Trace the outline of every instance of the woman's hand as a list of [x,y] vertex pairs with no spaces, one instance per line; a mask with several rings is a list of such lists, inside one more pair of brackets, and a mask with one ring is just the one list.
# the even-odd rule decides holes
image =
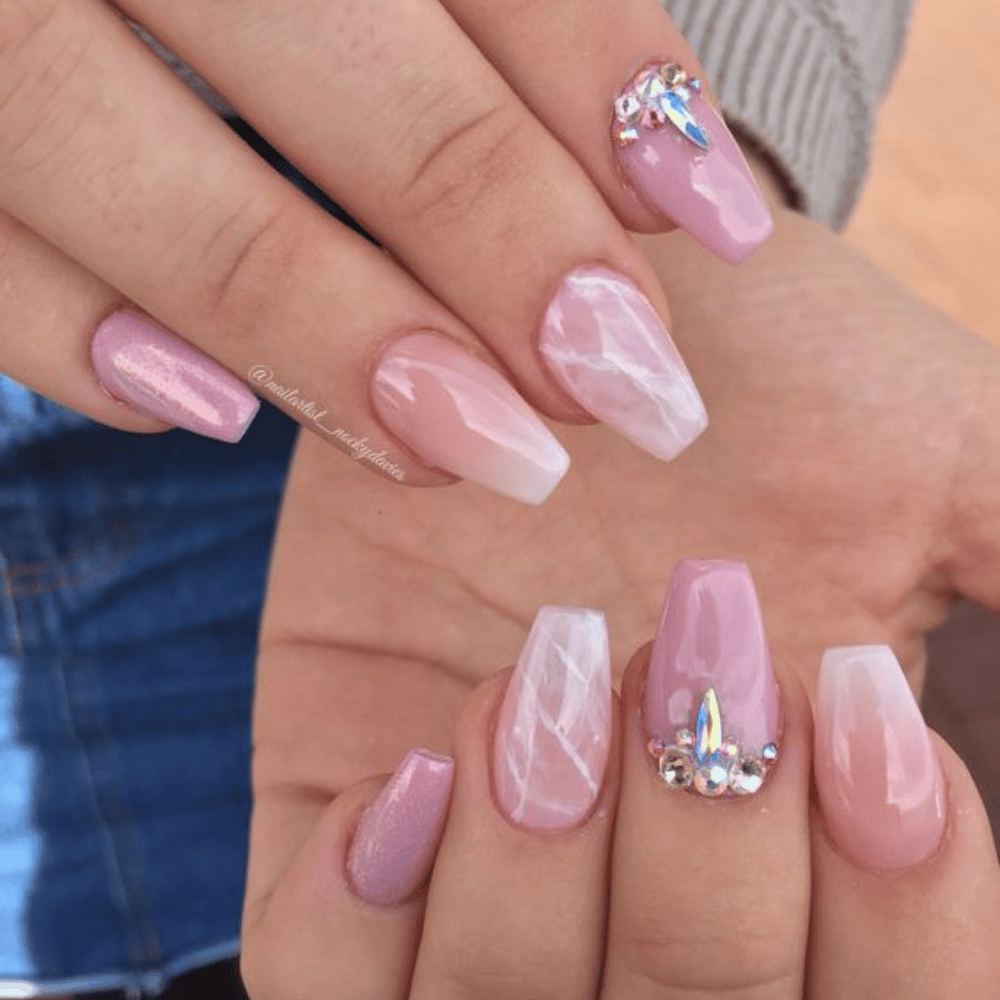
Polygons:
[[[285,3],[124,0],[116,5],[190,62],[261,133],[378,238],[386,254],[337,223],[271,169],[159,63],[110,5],[93,0],[17,0],[0,6],[0,252],[6,282],[0,300],[0,371],[111,426],[140,431],[163,429],[163,421],[230,440],[240,437],[257,405],[246,383],[328,441],[392,480],[427,486],[462,476],[529,503],[541,503],[566,471],[567,454],[517,393],[553,419],[580,423],[597,416],[664,460],[683,450],[706,426],[702,402],[660,319],[668,310],[654,276],[622,228],[667,229],[666,213],[730,261],[744,258],[771,232],[770,216],[723,121],[675,64],[697,73],[695,59],[667,17],[653,0],[626,0],[610,12],[601,2],[462,0],[297,0]],[[632,91],[618,110],[625,123],[611,129],[615,96],[650,59],[673,69],[642,78],[642,102]]]
[[[1000,918],[1000,873],[984,808],[964,767],[944,744],[929,736],[903,674],[887,646],[830,650],[824,658],[814,736],[809,702],[793,667],[770,664],[749,574],[739,563],[688,562],[675,574],[656,641],[637,655],[623,678],[621,701],[612,695],[607,635],[601,613],[580,608],[541,608],[514,673],[489,680],[471,697],[453,742],[455,758],[412,752],[386,785],[371,780],[349,788],[330,805],[314,802],[311,825],[301,813],[301,847],[279,867],[261,848],[280,835],[271,806],[258,807],[244,934],[244,975],[253,1000],[331,998],[407,1000],[678,1000],[722,996],[735,1000],[898,997],[910,1000],[986,1000],[1000,978],[994,931]],[[811,758],[820,796],[809,805]]]

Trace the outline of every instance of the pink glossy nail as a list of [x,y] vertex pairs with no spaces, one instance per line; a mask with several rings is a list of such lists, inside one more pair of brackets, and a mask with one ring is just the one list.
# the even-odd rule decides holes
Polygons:
[[385,426],[430,465],[530,505],[543,503],[561,479],[569,466],[569,456],[545,425],[498,371],[443,336],[429,333],[414,333],[395,342],[382,354],[372,379],[372,404]]
[[939,847],[946,824],[946,792],[941,768],[919,708],[893,652],[886,646],[859,646],[828,649],[822,660],[817,693],[815,775],[821,807],[830,836],[846,855],[861,866],[881,872],[899,871],[922,863]]
[[757,792],[776,756],[780,722],[779,698],[753,581],[747,566],[736,561],[684,560],[677,565],[669,586],[651,656],[645,696],[645,722],[650,737],[689,752],[687,757],[675,749],[676,759],[659,763],[663,779],[709,796]]
[[562,385],[586,410],[642,448],[661,459],[670,460],[689,446],[706,428],[708,421],[705,407],[691,377],[667,331],[652,305],[631,282],[604,267],[588,266],[572,271],[563,281],[546,313],[539,343],[541,355]]
[[702,95],[699,81],[688,77],[680,65],[650,64],[634,76],[615,102],[612,142],[623,173],[640,198],[723,259],[734,264],[743,261],[773,233],[772,217],[736,142],[720,115]]
[[347,860],[347,870],[355,891],[362,899],[375,905],[386,906],[403,900],[415,890],[428,873],[445,823],[454,775],[454,761],[426,750],[415,750],[410,752],[374,801],[360,819]]
[[533,829],[547,830],[571,827],[581,821],[597,800],[607,765],[611,735],[611,677],[608,639],[604,615],[589,609],[549,606],[540,608],[514,671],[501,708],[493,746],[493,766],[496,795],[503,810],[514,823]]
[[258,399],[242,382],[224,368],[148,317],[132,310],[120,310],[107,317],[96,329],[91,346],[92,363],[100,385],[112,396],[156,418],[201,435],[229,442],[239,441],[259,409]]

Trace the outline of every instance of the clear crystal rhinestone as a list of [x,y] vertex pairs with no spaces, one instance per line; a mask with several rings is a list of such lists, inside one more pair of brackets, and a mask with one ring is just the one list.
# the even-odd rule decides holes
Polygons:
[[666,749],[667,745],[663,739],[659,737],[652,737],[647,744],[647,751],[653,756],[659,758]]
[[667,87],[672,88],[683,84],[687,82],[687,75],[684,69],[679,64],[674,63],[665,65],[661,70],[660,74]]
[[635,125],[618,126],[614,131],[614,138],[617,143],[622,146],[628,146],[635,142],[640,136],[640,129]]
[[667,91],[667,85],[657,69],[648,69],[640,73],[634,82],[634,89],[640,101],[645,104],[655,103],[657,99]]
[[732,767],[729,781],[731,790],[735,793],[741,795],[748,795],[757,792],[763,783],[765,772],[764,765],[754,757],[742,756]]
[[676,746],[666,747],[659,761],[659,772],[664,781],[672,787],[685,788],[690,785],[694,774],[694,765],[690,755],[685,749]]
[[700,93],[702,89],[702,81],[698,78],[693,78],[688,81],[688,86],[695,91]]
[[722,762],[713,762],[699,766],[693,776],[693,787],[701,794],[708,797],[717,797],[725,794],[729,786],[730,775],[729,768]]
[[773,762],[777,759],[778,753],[778,746],[774,743],[769,743],[764,746],[761,752],[761,755],[764,760],[769,763]]
[[682,728],[676,731],[675,741],[677,745],[686,748],[691,748],[694,744],[694,735],[690,729]]
[[725,755],[731,758],[739,756],[741,749],[739,743],[732,737],[728,737],[723,745],[722,750]]
[[632,91],[627,91],[617,98],[615,105],[615,116],[618,122],[625,124],[636,124],[640,121],[642,114],[642,104],[637,95]]

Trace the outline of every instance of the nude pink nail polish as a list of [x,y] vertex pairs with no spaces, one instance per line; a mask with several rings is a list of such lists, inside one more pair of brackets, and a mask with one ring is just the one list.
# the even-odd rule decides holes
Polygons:
[[888,646],[859,646],[828,649],[822,660],[817,694],[814,768],[819,799],[828,831],[841,850],[858,865],[880,872],[899,871],[922,863],[937,849],[944,833],[947,812],[945,785],[938,756],[932,745],[919,708],[893,652]]
[[548,308],[539,340],[540,354],[561,384],[586,410],[643,449],[663,460],[670,460],[688,447],[707,427],[708,418],[698,390],[667,331],[652,305],[631,282],[605,267],[591,266],[578,268],[566,276]]
[[724,260],[734,264],[744,260],[772,235],[773,220],[740,149],[721,116],[701,94],[700,81],[689,77],[677,64],[651,64],[635,75],[615,101],[612,141],[622,173],[641,199]]
[[583,819],[598,797],[607,765],[611,736],[611,679],[609,645],[604,615],[595,610],[549,606],[540,608],[523,649],[500,710],[493,746],[493,769],[496,794],[501,808],[513,822],[532,829],[551,830],[572,827]]
[[110,395],[156,418],[201,435],[232,443],[241,439],[259,409],[259,400],[238,378],[147,316],[127,309],[110,314],[96,329],[91,346],[92,363],[99,382]]
[[355,891],[360,898],[375,905],[386,906],[403,900],[417,888],[429,868],[444,826],[454,777],[454,761],[426,750],[414,750],[409,753],[377,797],[361,817],[348,855],[347,871]]
[[372,400],[375,411],[386,427],[425,461],[431,465],[509,497],[530,504],[542,504],[562,478],[569,467],[569,456],[538,416],[497,371],[445,337],[430,333],[413,333],[395,342],[382,354],[372,378]]
[[645,694],[644,718],[649,737],[677,750],[676,766],[663,777],[706,795],[749,794],[759,789],[777,752],[780,725],[779,698],[753,580],[747,566],[738,562],[686,559],[678,564],[671,579],[651,654]]

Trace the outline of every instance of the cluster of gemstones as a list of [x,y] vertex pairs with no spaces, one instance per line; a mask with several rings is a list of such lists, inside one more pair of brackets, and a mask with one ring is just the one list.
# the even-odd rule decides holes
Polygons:
[[671,744],[659,737],[649,740],[648,751],[656,758],[660,776],[668,786],[689,790],[707,797],[750,795],[759,790],[778,755],[778,746],[772,742],[765,745],[758,755],[744,752],[738,741],[730,737],[722,738],[722,720],[718,697],[713,687],[705,692],[700,704],[694,732],[686,728],[678,729]]
[[682,67],[674,62],[669,64],[648,66],[635,75],[615,102],[612,135],[618,146],[628,146],[640,137],[642,129],[657,130],[671,124],[682,135],[701,150],[708,150],[710,144],[708,134],[692,113],[690,107],[692,92],[701,92],[701,81],[690,77]]

